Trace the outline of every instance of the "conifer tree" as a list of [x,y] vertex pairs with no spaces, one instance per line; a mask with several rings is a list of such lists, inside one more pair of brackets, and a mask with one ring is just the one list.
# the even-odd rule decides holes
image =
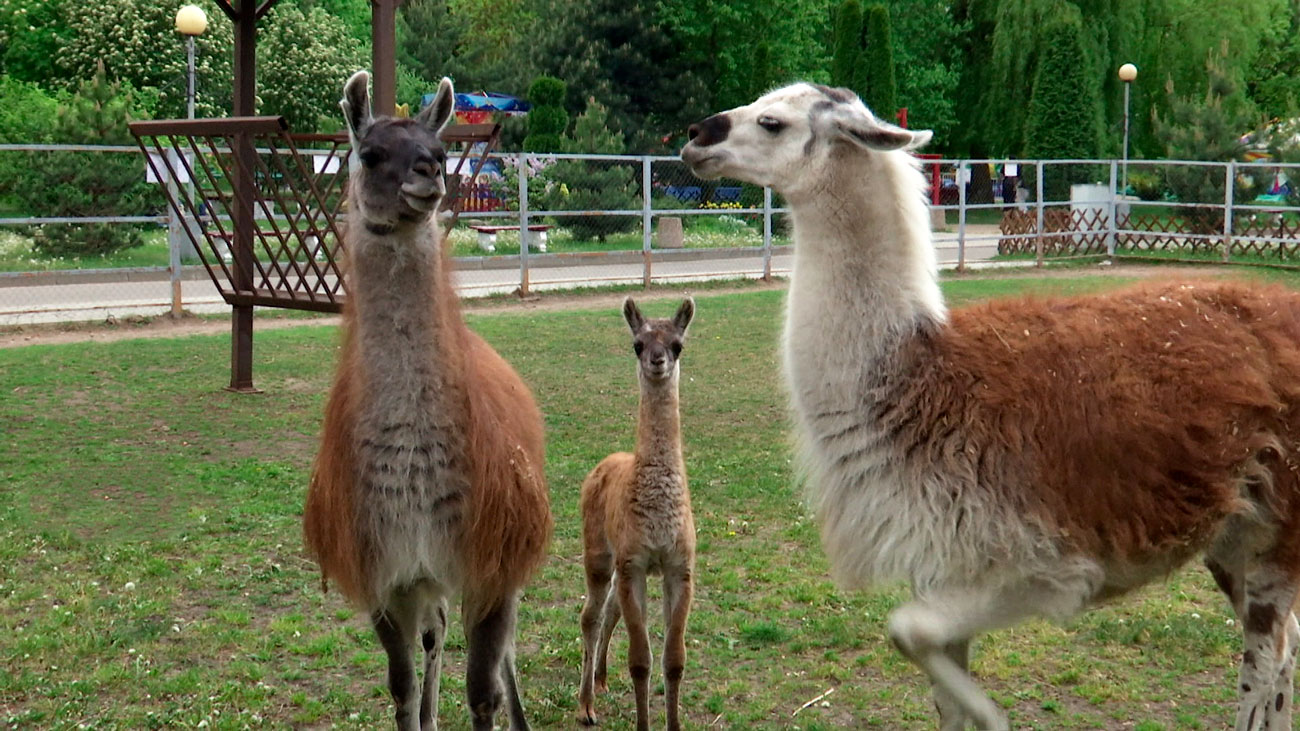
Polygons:
[[869,8],[866,20],[866,46],[861,66],[865,76],[864,82],[858,89],[863,100],[876,116],[893,123],[897,107],[897,90],[895,74],[893,45],[889,11],[884,5],[876,4]]
[[[1047,159],[1093,159],[1099,155],[1100,133],[1095,112],[1098,107],[1096,85],[1086,75],[1086,67],[1079,62],[1083,52],[1081,43],[1082,25],[1078,19],[1070,17],[1052,22],[1044,31],[1044,51],[1039,63],[1027,114],[1024,147],[1024,157]],[[1045,196],[1048,201],[1068,200],[1069,185],[1091,178],[1093,173],[1084,166],[1054,166],[1045,173]]]
[[[640,207],[636,170],[625,163],[578,159],[558,161],[544,172],[545,185],[544,204],[550,210],[632,210]],[[621,132],[610,124],[608,110],[594,98],[588,98],[586,110],[575,120],[572,133],[564,139],[562,149],[566,153],[621,154],[626,150]],[[632,230],[639,222],[639,218],[631,216],[566,216],[557,218],[557,223],[571,232],[577,240],[605,239],[609,234]]]
[[856,92],[855,84],[860,81],[860,70],[862,59],[861,39],[863,26],[863,14],[860,0],[844,0],[835,12],[831,66],[831,85],[850,88]]

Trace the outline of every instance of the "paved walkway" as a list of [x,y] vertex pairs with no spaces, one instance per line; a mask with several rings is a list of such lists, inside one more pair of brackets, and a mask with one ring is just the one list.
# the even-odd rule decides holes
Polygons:
[[[152,270],[103,271],[84,273],[35,273],[28,275],[0,275],[0,326],[59,322],[88,321],[163,314],[169,310],[171,287],[166,271]],[[530,290],[543,290],[642,282],[645,262],[637,251],[617,256],[581,257],[531,257],[536,266],[529,268]],[[764,268],[761,249],[715,252],[667,252],[651,264],[653,281],[694,281],[761,277]],[[454,277],[462,296],[480,296],[512,292],[519,288],[522,273],[516,262],[467,260]],[[201,267],[187,268],[182,286],[182,305],[194,313],[224,313],[229,309]],[[989,231],[971,230],[967,241],[966,262],[978,267],[996,255],[996,226]],[[936,249],[942,266],[953,267],[957,261],[956,233],[936,233]],[[778,248],[771,259],[773,275],[788,275],[793,261],[788,249]]]

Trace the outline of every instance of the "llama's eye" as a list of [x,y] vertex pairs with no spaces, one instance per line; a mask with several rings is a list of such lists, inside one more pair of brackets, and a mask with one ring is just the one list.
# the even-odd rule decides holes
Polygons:
[[644,348],[644,344],[640,341],[634,342],[634,348],[635,354],[639,357],[642,353]]
[[772,134],[777,134],[783,130],[786,125],[781,121],[769,116],[759,117],[757,122],[759,125]]
[[675,342],[671,344],[671,349],[675,358],[680,356],[682,349],[682,344],[679,342]]
[[382,163],[387,159],[387,155],[385,151],[379,148],[366,148],[361,151],[360,156],[363,165],[367,167],[373,167]]

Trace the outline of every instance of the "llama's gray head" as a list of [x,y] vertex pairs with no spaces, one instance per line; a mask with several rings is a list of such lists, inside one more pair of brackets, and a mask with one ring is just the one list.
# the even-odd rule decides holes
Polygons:
[[349,157],[351,196],[355,210],[349,212],[359,217],[368,227],[383,229],[424,221],[436,209],[446,192],[442,171],[447,155],[438,134],[451,117],[454,106],[454,92],[451,80],[443,77],[433,102],[412,119],[372,116],[368,88],[369,74],[359,70],[344,84],[344,96],[340,103],[347,123],[352,150]]
[[695,306],[692,298],[684,299],[671,319],[645,319],[632,297],[627,297],[623,306],[623,313],[632,333],[634,351],[638,360],[638,372],[641,377],[652,382],[663,382],[676,375],[680,356],[682,351],[687,330],[694,316]]
[[907,130],[877,119],[851,90],[806,83],[799,83],[769,92],[751,104],[714,115],[688,128],[689,140],[680,155],[696,175],[705,179],[728,177],[767,186],[787,195],[810,183],[832,156],[869,155],[919,148],[930,140],[932,132]]

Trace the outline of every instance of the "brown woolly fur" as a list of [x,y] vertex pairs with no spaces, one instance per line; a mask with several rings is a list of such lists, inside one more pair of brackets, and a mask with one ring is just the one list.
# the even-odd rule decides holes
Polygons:
[[[935,464],[976,471],[979,489],[1012,490],[1016,486],[994,475],[1026,474],[1022,494],[999,495],[1053,530],[1067,547],[1122,566],[1189,558],[1208,542],[1226,516],[1256,510],[1287,516],[1295,512],[1298,486],[1292,470],[1271,470],[1274,479],[1243,485],[1243,466],[1256,459],[1271,465],[1300,450],[1300,297],[1286,291],[1198,283],[1149,285],[1102,297],[1040,301],[1002,301],[953,313],[951,324],[918,340],[907,355],[914,369],[883,420],[895,431],[895,448],[932,470]],[[963,433],[964,444],[952,443],[942,436]],[[960,432],[933,429],[946,423]]]
[[[529,390],[510,366],[490,346],[464,325],[450,279],[450,258],[444,253],[441,280],[436,287],[442,324],[456,344],[453,375],[458,375],[454,390],[465,394],[465,417],[472,482],[468,516],[461,534],[463,570],[474,579],[466,585],[468,605],[485,612],[495,607],[494,598],[507,597],[522,588],[544,560],[552,529],[548,490],[543,471],[544,443],[541,415]],[[356,348],[356,312],[349,306],[343,315],[343,342],[338,370],[327,407],[319,452],[315,463],[304,516],[304,535],[309,554],[321,565],[323,579],[332,580],[345,597],[367,609],[374,609],[382,599],[370,591],[366,560],[370,550],[357,523],[353,429],[360,405],[356,393],[364,370]]]
[[508,364],[476,335],[466,330],[467,368],[478,377],[470,379],[468,432],[473,486],[463,550],[469,576],[474,578],[464,587],[471,600],[466,606],[481,606],[484,611],[494,608],[485,599],[510,596],[520,590],[544,560],[552,529],[548,490],[543,471],[544,449],[541,415],[531,395]]
[[[467,654],[465,691],[475,731],[490,731],[504,707],[511,729],[528,730],[516,678],[515,633],[522,588],[544,559],[552,527],[544,472],[543,420],[531,394],[514,370],[464,323],[451,278],[451,261],[435,213],[445,200],[445,147],[440,136],[454,110],[454,87],[444,77],[433,100],[413,120],[375,119],[371,113],[367,73],[361,70],[346,81],[341,103],[350,139],[348,195],[350,225],[346,233],[345,265],[348,287],[340,365],[325,413],[324,431],[304,510],[304,536],[307,550],[352,602],[364,608],[388,657],[388,681],[399,731],[436,728],[441,665],[450,599],[460,593]],[[419,686],[410,651],[418,645],[424,656],[423,680]]]
[[[326,409],[320,447],[314,464],[304,512],[304,541],[308,553],[321,567],[323,584],[327,587],[330,579],[352,603],[366,607],[373,603],[368,593],[369,581],[364,569],[366,548],[361,545],[357,523],[352,426],[356,407],[355,376],[357,366],[351,326],[343,329],[344,341],[341,358]],[[345,313],[344,320],[350,319],[350,313]]]

